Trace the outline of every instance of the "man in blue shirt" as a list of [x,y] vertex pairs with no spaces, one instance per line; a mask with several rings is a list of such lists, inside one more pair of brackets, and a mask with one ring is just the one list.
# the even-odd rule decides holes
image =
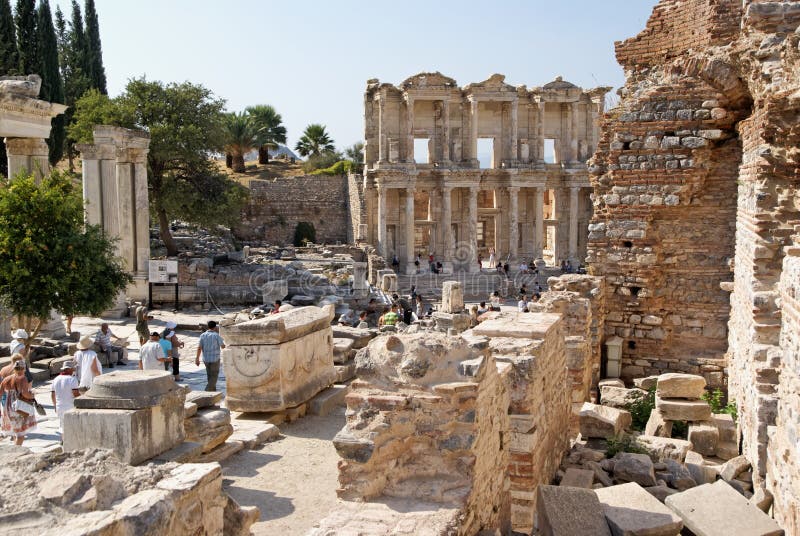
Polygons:
[[205,391],[216,391],[216,384],[219,374],[221,349],[226,348],[222,338],[218,333],[217,323],[213,320],[208,322],[208,328],[199,338],[195,364],[199,366],[201,353],[203,357],[203,361],[207,371],[208,382]]

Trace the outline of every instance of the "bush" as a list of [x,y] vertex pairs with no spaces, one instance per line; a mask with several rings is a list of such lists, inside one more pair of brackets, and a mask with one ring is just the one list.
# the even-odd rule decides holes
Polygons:
[[293,242],[294,246],[305,246],[309,242],[316,242],[316,232],[313,223],[307,222],[298,222],[295,229],[294,238]]
[[650,452],[644,447],[636,442],[636,440],[633,436],[623,433],[606,440],[607,445],[606,456],[607,458],[611,458],[620,452],[624,452],[650,455]]
[[317,170],[328,168],[334,165],[342,159],[342,154],[335,152],[326,152],[315,156],[310,156],[303,164],[303,172],[310,173]]
[[632,429],[642,432],[645,428],[651,413],[655,407],[655,386],[646,393],[635,391],[629,395],[633,400],[626,405],[626,409],[631,413],[632,419]]
[[319,169],[314,171],[309,174],[314,175],[327,175],[334,176],[347,175],[351,171],[353,167],[353,163],[349,161],[345,160],[339,160],[333,165],[323,169]]
[[737,408],[735,404],[729,402],[725,406],[723,403],[725,396],[722,390],[717,388],[710,392],[705,392],[702,397],[709,405],[711,407],[712,413],[719,413],[728,414],[732,416],[735,421],[737,418]]

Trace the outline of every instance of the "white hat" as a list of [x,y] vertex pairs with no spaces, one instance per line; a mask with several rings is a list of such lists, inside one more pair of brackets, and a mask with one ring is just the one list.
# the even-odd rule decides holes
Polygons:
[[87,336],[83,336],[79,341],[77,344],[78,349],[82,350],[86,350],[90,348],[92,346],[93,342],[91,338]]
[[173,330],[177,327],[177,323],[173,321],[168,321],[165,326],[165,328],[172,330]]
[[62,364],[61,371],[71,370],[70,369],[75,369],[75,364],[73,361],[69,360],[70,361],[66,361]]
[[12,332],[12,337],[15,339],[26,339],[28,338],[28,334],[24,329],[20,328]]
[[173,331],[169,331],[165,336],[164,338],[169,339],[171,339],[175,334],[175,332]]

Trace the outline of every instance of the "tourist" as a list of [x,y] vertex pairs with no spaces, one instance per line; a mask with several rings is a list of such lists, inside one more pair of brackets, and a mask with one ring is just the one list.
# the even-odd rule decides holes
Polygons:
[[510,269],[510,265],[508,261],[506,261],[503,266],[503,271],[507,279],[508,277],[509,279]]
[[479,322],[478,317],[478,307],[474,305],[470,308],[469,318],[470,324],[470,328],[477,326]]
[[116,365],[127,365],[123,358],[123,347],[113,345],[111,341],[111,337],[120,338],[112,333],[107,323],[102,323],[100,328],[95,337],[93,349],[99,354],[106,356],[106,363],[109,368],[113,368],[115,364],[111,354],[116,354]]
[[521,294],[518,303],[518,312],[527,312],[527,303],[526,296],[525,294]]
[[218,333],[217,323],[213,320],[208,322],[208,329],[202,333],[198,341],[198,345],[196,357],[196,365],[200,365],[200,358],[202,354],[204,364],[206,368],[207,376],[207,380],[206,391],[216,391],[216,384],[219,374],[221,349],[225,348],[224,340]]
[[528,274],[529,272],[528,264],[524,261],[523,260],[520,264],[519,268],[519,272],[523,274]]
[[444,272],[443,271],[443,266],[441,262],[437,261],[436,266],[437,270],[436,274]]
[[102,373],[102,366],[95,351],[91,350],[93,342],[88,336],[83,336],[77,344],[78,350],[74,355],[77,366],[79,385],[79,390],[84,393],[91,388],[93,383],[94,378]]
[[272,308],[270,312],[270,314],[276,314],[280,312],[280,308],[282,305],[282,301],[280,300],[275,300],[275,301]]
[[356,326],[357,328],[362,329],[368,329],[369,327],[368,320],[368,315],[367,311],[362,311],[359,316],[359,320]]
[[149,315],[145,306],[138,306],[136,309],[136,330],[139,335],[140,342],[140,346],[144,345],[150,336],[148,324],[148,321],[153,319],[152,315]]
[[495,252],[494,248],[490,248],[489,251],[489,255],[488,264],[489,268],[490,268],[495,265]]
[[164,363],[164,370],[169,371],[172,359],[172,350],[173,350],[170,336],[174,334],[167,328],[160,334],[158,342],[162,349],[163,355],[166,359],[163,363]]
[[519,293],[519,294],[523,295],[527,295],[528,291],[527,284],[523,283],[520,288]]
[[479,316],[487,312],[488,312],[485,301],[481,301],[478,308],[477,312]]
[[436,273],[436,267],[434,259],[434,255],[431,251],[431,253],[429,253],[429,268],[431,272],[432,273]]
[[491,309],[495,311],[500,311],[501,304],[501,300],[500,296],[499,291],[495,290],[490,296],[489,300],[491,305]]
[[24,361],[24,357],[21,353],[16,353],[11,356],[11,362],[7,365],[1,368],[0,369],[0,380],[14,373],[14,364],[18,361]]
[[184,347],[184,342],[179,339],[175,330],[177,326],[176,322],[169,321],[165,327],[165,331],[169,330],[165,335],[171,344],[171,359],[173,379],[176,381],[180,381],[179,370],[179,356],[180,354],[179,349]]
[[479,272],[482,272],[483,264],[482,254],[478,254],[477,257],[477,261],[479,269]]
[[421,255],[417,254],[414,261],[415,269],[417,274],[421,273],[420,272],[420,256]]
[[357,321],[354,309],[348,309],[345,313],[340,316],[338,322],[339,324],[344,326],[351,327],[355,325]]
[[74,408],[74,399],[80,396],[79,385],[78,379],[74,375],[75,364],[71,361],[62,363],[61,372],[53,381],[51,392],[51,398],[57,415],[59,420],[59,432],[63,433],[63,416],[66,411]]
[[2,415],[2,432],[6,435],[10,435],[14,440],[16,445],[22,445],[26,434],[34,429],[36,425],[36,412],[34,407],[35,399],[31,387],[31,383],[25,377],[25,363],[23,359],[14,363],[14,373],[3,379],[0,385],[0,390],[5,396]]
[[25,376],[28,381],[32,383],[33,381],[33,377],[28,365],[27,358],[29,351],[26,345],[28,334],[25,329],[19,328],[12,333],[12,340],[9,344],[10,355],[19,354],[23,356],[23,360],[25,364]]
[[421,295],[416,295],[415,313],[418,319],[420,319],[424,317],[424,307],[423,300]]
[[152,332],[148,341],[139,349],[139,370],[163,370],[163,364],[168,361],[165,355],[164,348],[160,343],[161,337],[157,332]]
[[378,323],[379,327],[388,326],[395,326],[399,322],[400,318],[398,312],[397,312],[399,307],[397,304],[393,304],[388,312],[381,316]]

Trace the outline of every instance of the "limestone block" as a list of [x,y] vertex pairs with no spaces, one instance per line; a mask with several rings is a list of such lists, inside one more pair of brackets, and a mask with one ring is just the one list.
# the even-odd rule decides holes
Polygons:
[[197,408],[201,409],[217,405],[223,400],[224,393],[220,391],[189,391],[186,396],[187,403],[192,403],[196,404]]
[[203,445],[199,443],[189,441],[185,441],[177,446],[153,458],[153,461],[158,462],[195,463],[203,453]]
[[463,289],[461,283],[457,281],[444,281],[442,288],[442,303],[440,311],[446,313],[460,313],[464,311],[464,304]]
[[650,436],[671,437],[673,424],[673,421],[668,421],[664,420],[660,412],[654,408],[651,412],[650,416],[646,424],[645,430],[645,434]]
[[334,363],[339,364],[345,363],[354,357],[355,353],[354,346],[354,339],[342,338],[333,337],[333,357]]
[[198,412],[198,407],[196,403],[190,402],[184,402],[184,417],[187,418],[194,416]]
[[240,441],[233,441],[229,440],[224,442],[208,452],[203,454],[198,460],[199,463],[203,463],[222,462],[226,460],[244,449],[244,444]]
[[674,536],[680,532],[683,526],[682,520],[650,493],[636,483],[629,483],[620,485],[594,490],[602,506],[611,531],[616,536]]
[[738,435],[736,425],[731,415],[725,414],[713,414],[711,420],[717,428],[719,433],[719,442],[726,442],[733,443],[738,445]]
[[389,274],[383,274],[381,281],[381,290],[388,293],[391,292],[397,292],[398,285],[397,284],[397,275],[393,273]]
[[625,388],[625,383],[621,379],[617,378],[607,378],[599,381],[597,386],[601,389],[604,387],[612,387]]
[[243,346],[252,344],[269,345],[274,345],[300,338],[311,333],[329,328],[333,317],[333,310],[314,307],[303,307],[222,328],[221,334],[227,346]]
[[249,426],[243,429],[239,429],[238,425],[234,427],[234,432],[230,437],[230,441],[237,441],[242,443],[245,449],[251,450],[257,448],[267,442],[277,438],[280,434],[279,428],[273,424],[269,423],[257,423],[253,426]]
[[83,409],[142,409],[159,405],[163,399],[179,395],[182,402],[185,397],[184,391],[175,382],[169,372],[157,370],[133,371],[116,370],[95,378],[91,389],[75,400],[75,407]]
[[436,323],[436,325],[438,330],[446,332],[451,329],[458,333],[465,331],[470,328],[470,318],[468,314],[464,313],[448,313],[437,311],[432,314],[432,317]]
[[700,399],[705,391],[706,381],[703,376],[678,373],[667,373],[659,376],[658,378],[656,391],[658,396],[662,398],[677,398]]
[[634,482],[646,487],[655,486],[656,482],[653,464],[649,456],[645,454],[638,454],[623,452],[616,461],[614,468],[614,476],[617,480],[625,482]]
[[669,487],[665,485],[656,486],[644,488],[645,490],[662,503],[664,503],[666,498],[667,497],[674,494],[679,493],[678,491]]
[[540,532],[542,536],[611,536],[602,507],[594,491],[578,488],[541,485],[538,489],[537,512]]
[[312,415],[327,416],[338,406],[344,407],[345,403],[345,396],[348,390],[346,386],[338,385],[334,385],[319,393],[308,402],[308,413]]
[[728,484],[721,480],[711,484],[705,484],[669,497],[664,501],[668,507],[682,518],[685,526],[698,536],[728,536],[734,534],[738,536],[782,536],[784,532],[775,521],[749,502]]
[[194,416],[185,420],[184,424],[186,439],[190,441],[202,444],[202,450],[205,454],[226,441],[225,440],[233,433],[233,428],[230,422],[230,410],[223,408],[209,409],[200,411]]
[[634,385],[639,388],[648,391],[651,389],[656,387],[658,379],[658,376],[647,376],[649,377],[634,378]]
[[750,463],[745,455],[740,455],[725,462],[720,469],[720,477],[724,480],[729,481],[734,479],[741,473],[745,471],[750,467]]
[[568,468],[559,485],[580,488],[591,489],[594,481],[594,473],[592,470],[588,470],[573,468]]
[[628,411],[618,409],[585,402],[581,408],[579,414],[581,435],[586,439],[591,438],[606,438],[613,437],[629,427],[632,421],[632,417]]
[[678,490],[682,491],[696,486],[697,482],[693,478],[689,470],[682,464],[669,458],[664,460],[667,468],[668,477],[667,481],[670,486]]
[[694,451],[688,451],[684,461],[684,465],[697,485],[702,485],[708,483],[713,483],[717,477],[717,472],[705,465],[704,460],[702,455]]
[[606,487],[613,485],[613,481],[610,477],[602,467],[597,461],[588,461],[584,463],[585,468],[592,470],[594,473],[594,480],[599,483]]
[[679,439],[645,435],[641,435],[636,438],[636,442],[645,448],[660,461],[667,459],[672,459],[680,462],[684,461],[687,452],[691,450],[692,444],[688,441]]
[[86,475],[78,472],[66,473],[61,472],[41,482],[39,494],[40,499],[60,505],[64,505],[73,501],[89,484],[89,480]]
[[700,400],[690,400],[669,398],[663,398],[657,395],[656,398],[656,407],[664,420],[681,421],[708,421],[711,417],[711,409],[707,402]]
[[623,387],[604,385],[600,387],[600,401],[601,405],[622,409],[625,409],[635,398],[635,393],[642,393],[642,391],[638,389],[627,389]]
[[713,421],[706,421],[704,422],[693,422],[689,424],[687,439],[693,444],[693,450],[703,455],[712,456],[716,454],[716,448],[719,441],[719,431]]
[[352,339],[354,342],[353,349],[358,349],[366,347],[370,340],[377,335],[377,331],[366,329],[361,329],[337,325],[332,327],[332,333],[334,338],[343,338]]
[[722,442],[722,441],[717,444],[716,453],[717,457],[723,460],[729,460],[739,455],[739,447],[738,442]]

